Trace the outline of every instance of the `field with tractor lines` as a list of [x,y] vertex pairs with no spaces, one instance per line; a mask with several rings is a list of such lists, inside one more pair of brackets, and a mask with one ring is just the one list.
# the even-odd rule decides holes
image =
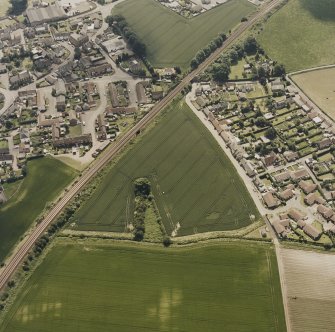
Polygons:
[[137,332],[142,331],[192,331],[277,332],[285,332],[285,324],[280,286],[274,249],[270,244],[232,243],[225,242],[204,247],[198,246],[183,248],[164,248],[131,244],[108,244],[104,242],[85,241],[81,243],[62,239],[55,246],[20,291],[14,303],[0,324],[0,332],[37,331],[59,332],[76,331],[84,332],[99,331]]
[[324,0],[320,1],[310,0],[290,0],[287,4],[272,16],[268,20],[264,25],[262,32],[257,39],[265,51],[271,58],[285,65],[287,72],[316,67],[322,65],[334,64],[335,52],[335,38],[330,37],[334,35],[335,23],[335,0]]
[[334,275],[335,275],[335,255],[302,250],[282,249],[282,260],[284,264],[284,279],[286,280],[289,311],[289,315],[293,332],[306,332],[333,331],[335,324],[334,308],[335,300]]
[[198,51],[206,46],[220,33],[226,33],[240,22],[242,18],[246,16],[257,8],[246,0],[232,0],[226,3],[204,13],[199,16],[188,19],[165,7],[155,0],[130,0],[120,4],[114,8],[113,14],[118,14],[124,16],[126,20],[142,41],[147,47],[148,58],[154,67],[164,67],[179,66],[183,69],[187,69],[192,59]]
[[208,231],[231,230],[242,228],[252,223],[251,215],[254,215],[256,220],[260,217],[257,209],[244,184],[229,159],[224,153],[210,133],[202,124],[183,101],[176,101],[170,105],[164,115],[153,128],[142,136],[105,176],[89,200],[79,209],[74,218],[79,230],[106,231],[123,232],[132,221],[134,211],[133,182],[136,178],[144,177],[150,180],[152,189],[163,223],[168,235],[178,228],[178,235],[186,235]]
[[8,201],[0,206],[0,262],[7,256],[14,245],[35,220],[44,209],[48,203],[52,202],[77,174],[75,170],[67,166],[54,158],[44,157],[45,158],[36,159],[28,162],[27,169],[28,174],[24,179],[4,186],[5,194],[7,197]]

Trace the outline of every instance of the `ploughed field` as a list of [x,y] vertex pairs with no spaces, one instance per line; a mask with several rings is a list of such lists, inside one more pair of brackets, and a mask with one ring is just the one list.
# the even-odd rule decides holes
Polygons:
[[73,169],[53,158],[45,157],[44,158],[36,159],[28,162],[28,175],[22,180],[4,186],[7,202],[1,205],[0,210],[0,262],[7,256],[15,244],[25,232],[32,224],[49,202],[53,201],[60,193],[71,181],[75,177],[76,173]]
[[277,332],[285,331],[285,324],[280,286],[275,253],[270,244],[224,243],[202,247],[172,248],[167,249],[149,246],[125,244],[106,244],[89,241],[78,243],[65,239],[59,241],[19,292],[17,298],[0,324],[0,332],[31,331],[65,332],[112,331],[124,332],[139,331],[240,331]]
[[192,59],[199,50],[207,46],[219,33],[227,33],[239,23],[242,17],[246,16],[253,11],[256,7],[246,0],[232,0],[194,18],[188,19],[165,7],[155,0],[130,0],[116,6],[112,13],[124,16],[129,25],[147,47],[148,58],[154,67],[164,67],[179,66],[183,69],[187,69]]
[[330,117],[335,121],[335,67],[331,68],[321,69],[298,74],[291,76],[293,80],[308,97]]
[[147,177],[151,183],[152,191],[156,202],[165,228],[168,234],[178,228],[178,235],[186,235],[208,231],[227,230],[232,230],[244,227],[251,224],[251,214],[258,220],[259,216],[257,209],[244,184],[229,159],[221,149],[210,133],[202,124],[183,101],[175,101],[167,109],[156,125],[149,131],[141,136],[111,169],[104,177],[92,195],[82,206],[74,216],[74,221],[80,230],[108,231],[122,232],[132,223],[134,211],[134,180],[141,177]]
[[265,51],[271,58],[285,65],[287,71],[294,71],[334,63],[335,53],[335,40],[334,36],[335,24],[335,0],[290,0],[287,4],[272,16],[264,26],[263,32],[259,36],[258,40]]
[[306,332],[333,331],[335,324],[334,308],[335,298],[334,278],[335,268],[335,256],[333,253],[329,254],[303,250],[281,249],[281,254],[284,265],[284,273],[283,278],[286,279],[288,303],[289,318],[291,322],[292,331],[297,332]]

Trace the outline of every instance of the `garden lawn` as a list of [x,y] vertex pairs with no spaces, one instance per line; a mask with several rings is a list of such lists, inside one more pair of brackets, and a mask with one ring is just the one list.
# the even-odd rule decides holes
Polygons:
[[[28,161],[28,174],[19,187],[17,191],[11,199],[0,207],[0,262],[7,256],[15,244],[43,210],[47,204],[57,197],[58,194],[69,184],[76,174],[74,170],[61,162],[52,158],[47,157]],[[10,189],[9,192],[13,194]]]
[[276,13],[265,23],[263,32],[259,36],[258,41],[271,58],[285,65],[287,72],[323,65],[335,63],[335,40],[334,36],[335,26],[335,0],[290,0],[287,4]]
[[250,215],[254,215],[258,219],[259,213],[243,182],[230,161],[210,133],[202,124],[183,101],[174,101],[167,109],[159,122],[136,143],[129,150],[106,175],[91,197],[80,209],[74,217],[79,229],[84,230],[123,232],[127,225],[131,224],[134,211],[133,183],[136,178],[146,177],[150,180],[152,189],[163,223],[168,234],[181,225],[177,235],[187,235],[200,232],[237,229],[247,226],[251,223]]
[[240,22],[242,17],[246,16],[252,12],[256,7],[246,0],[232,0],[225,4],[219,6],[197,17],[188,19],[165,7],[155,0],[130,0],[116,6],[112,13],[124,16],[129,25],[147,47],[147,52],[148,58],[154,67],[164,67],[179,66],[183,69],[187,69],[192,59],[199,50],[205,47],[220,33],[226,33]]
[[223,331],[246,332],[252,331],[263,332],[286,332],[277,264],[274,250],[270,244],[224,243],[206,247],[170,248],[148,247],[140,245],[118,244],[111,245],[88,241],[74,244],[71,240],[60,240],[33,274],[20,291],[13,305],[0,324],[0,331],[25,332],[45,331],[52,332],[68,332],[115,331],[119,332],[158,331],[204,331],[219,332]]

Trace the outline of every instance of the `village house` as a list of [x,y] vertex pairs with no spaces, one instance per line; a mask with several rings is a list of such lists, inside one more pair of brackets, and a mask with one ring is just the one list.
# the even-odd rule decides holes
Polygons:
[[264,165],[264,166],[268,167],[274,165],[275,163],[278,159],[277,155],[272,151],[271,153],[263,158],[262,161]]
[[106,140],[107,138],[107,130],[106,128],[107,124],[105,120],[104,115],[100,114],[99,114],[97,118],[98,131],[97,132],[97,139],[100,141]]
[[151,96],[153,100],[158,100],[162,98],[163,98],[164,94],[162,87],[157,85],[153,85],[151,89]]
[[92,135],[90,134],[84,134],[86,135],[82,135],[75,137],[65,137],[57,139],[53,139],[53,146],[56,148],[70,148],[75,146],[86,145],[91,145],[92,143]]
[[262,198],[263,198],[264,203],[267,207],[271,209],[275,208],[280,205],[280,201],[270,192],[266,192],[268,193],[263,194]]
[[330,208],[325,206],[325,205],[320,204],[317,208],[317,212],[323,216],[326,220],[328,220],[334,215],[334,211]]
[[286,181],[290,179],[291,179],[291,175],[289,171],[287,171],[277,174],[273,175],[273,179],[274,178],[276,182],[281,183]]
[[306,224],[303,228],[304,233],[310,237],[315,241],[319,239],[322,234],[322,231],[317,229],[313,225],[309,224],[306,223]]
[[278,235],[278,236],[282,238],[286,238],[289,233],[291,232],[290,226],[290,222],[288,219],[285,219],[281,220],[276,220],[272,222],[272,225],[275,231]]
[[282,200],[287,201],[293,197],[294,197],[294,191],[291,189],[287,189],[279,193],[279,196]]
[[22,71],[22,72],[9,78],[9,82],[12,89],[16,89],[20,87],[21,86],[28,84],[32,81],[32,77],[28,71]]
[[302,191],[307,195],[313,192],[317,189],[317,185],[314,183],[309,182],[304,180],[303,180],[298,183],[300,184],[298,184]]
[[304,169],[300,169],[294,172],[292,172],[291,176],[292,180],[296,180],[305,179],[309,178],[310,176],[307,170],[303,168]]
[[14,160],[14,157],[10,154],[0,154],[0,164],[8,165],[12,165]]
[[322,204],[326,203],[326,200],[321,197],[321,196],[316,193],[314,193],[312,192],[305,196],[304,201],[306,205],[311,206],[317,203],[318,204]]
[[79,47],[83,45],[89,41],[89,38],[87,34],[85,35],[80,34],[76,33],[74,33],[69,36],[69,40],[75,47]]
[[297,222],[300,220],[304,220],[306,218],[306,214],[302,212],[295,209],[290,209],[288,212],[288,216],[292,219]]

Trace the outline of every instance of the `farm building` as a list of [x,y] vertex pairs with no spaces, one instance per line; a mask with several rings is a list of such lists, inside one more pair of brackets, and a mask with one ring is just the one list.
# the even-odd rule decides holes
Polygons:
[[50,5],[46,7],[36,8],[28,8],[26,11],[26,16],[28,21],[31,26],[35,26],[40,25],[44,23],[53,22],[65,19],[67,18],[67,16],[65,12],[62,7],[61,7],[57,4],[53,4],[55,5]]

